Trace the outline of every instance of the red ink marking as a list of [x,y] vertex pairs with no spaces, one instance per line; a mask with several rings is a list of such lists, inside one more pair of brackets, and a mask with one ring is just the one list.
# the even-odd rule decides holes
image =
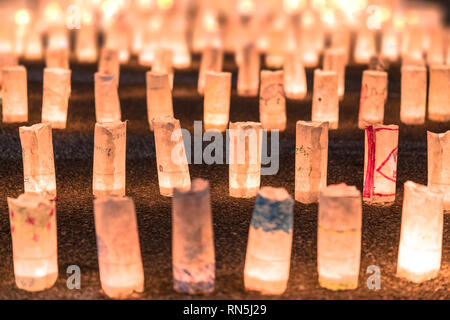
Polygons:
[[372,125],[366,126],[367,148],[367,161],[366,176],[363,193],[363,197],[370,198],[372,194],[374,186],[374,178],[375,156],[375,147],[376,137]]
[[34,234],[32,238],[33,241],[38,242],[40,238],[38,234]]
[[381,171],[387,162],[390,160],[391,156],[394,158],[394,162],[396,163],[398,146],[397,146],[390,152],[388,156],[381,164],[376,170],[377,172],[387,179],[395,183],[396,181],[396,170],[393,171],[393,178],[390,177],[385,174]]
[[51,222],[48,222],[47,227],[46,225],[48,231],[49,230],[51,229]]
[[27,223],[33,225],[35,224],[35,219],[31,217],[27,217],[26,222]]
[[50,200],[57,201],[58,200],[57,196],[56,196],[52,199]]
[[10,213],[11,218],[13,219],[15,215],[14,211],[11,210]]
[[54,211],[53,208],[52,208],[49,213],[49,217],[52,217],[54,215]]
[[14,233],[15,229],[15,227],[13,226],[11,226],[11,233]]

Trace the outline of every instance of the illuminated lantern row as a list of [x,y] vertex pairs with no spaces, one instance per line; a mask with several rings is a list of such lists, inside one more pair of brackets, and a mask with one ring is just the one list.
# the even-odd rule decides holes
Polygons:
[[58,275],[57,248],[57,237],[56,214],[55,202],[48,200],[39,194],[26,192],[22,194],[16,199],[12,198],[8,198],[8,202],[10,221],[12,241],[14,272],[17,287],[24,290],[33,292],[47,289],[53,286],[57,279]]
[[146,73],[147,108],[147,112],[150,129],[154,130],[152,123],[152,119],[160,117],[173,117],[173,110],[172,93],[170,87],[169,78],[167,73],[157,73],[150,71]]
[[56,186],[55,169],[52,136],[52,129],[51,124],[40,123],[27,127],[20,127],[19,131],[22,150],[24,181],[24,186],[25,192],[41,193],[48,199],[56,199]]
[[223,53],[220,48],[208,47],[203,50],[199,71],[198,84],[198,88],[197,88],[199,95],[203,95],[205,90],[206,76],[207,72],[215,72],[217,73],[222,71],[223,61]]
[[104,73],[96,72],[94,76],[95,84],[94,83],[95,99],[95,107],[96,121],[97,123],[117,121],[121,121],[121,111],[116,78],[114,74],[108,74]]
[[436,277],[440,268],[441,260],[443,232],[443,197],[442,193],[435,193],[428,187],[408,181],[404,185],[404,196],[402,214],[401,232],[398,259],[397,272],[397,276],[415,282],[422,282]]
[[433,190],[444,193],[444,210],[450,213],[450,130],[446,132],[438,134],[438,133],[427,132],[428,176],[428,186]]
[[428,96],[428,116],[430,120],[440,122],[445,122],[450,121],[450,65],[430,65],[430,80]]
[[171,197],[173,194],[173,189],[178,188],[181,190],[190,190],[191,183],[188,164],[179,120],[172,117],[164,117],[162,118],[154,118],[152,121],[155,139],[156,157],[159,185],[161,195]]
[[411,125],[417,125],[424,124],[425,120],[426,112],[427,81],[427,69],[423,66],[402,66],[401,71],[401,99],[400,118],[401,122]]
[[253,212],[250,226],[244,272],[244,285],[246,290],[258,291],[263,294],[282,294],[286,289],[289,277],[293,229],[293,200],[284,188],[262,187],[259,191],[256,200]]
[[328,122],[317,122],[297,121],[296,126],[295,177],[295,200],[306,204],[318,202],[320,189],[326,186],[327,182],[328,143]]
[[9,66],[7,67],[3,67],[2,72],[2,85],[1,89],[2,93],[2,121],[6,123],[23,122],[28,122],[28,105],[27,82],[27,70],[22,66]]
[[106,196],[94,200],[94,207],[95,227],[97,243],[99,268],[101,287],[106,295],[112,298],[125,298],[144,291],[144,276],[134,203],[132,199],[125,197],[114,197]]
[[374,70],[367,70],[363,71],[360,101],[358,128],[363,129],[368,125],[383,124],[384,116],[384,108],[388,92],[388,77],[387,72]]
[[71,70],[67,69],[60,69],[44,68],[43,91],[42,118],[42,122],[51,124],[53,129],[66,129],[68,106],[69,99],[71,92]]
[[217,130],[224,132],[228,126],[230,108],[231,82],[232,76],[230,72],[216,72],[208,71],[205,75],[204,107],[204,118],[203,116],[205,130]]
[[338,85],[338,74],[334,71],[327,71],[316,69],[314,72],[314,83],[312,107],[312,121],[321,122],[329,122],[329,129],[337,129],[339,120],[339,108]]
[[260,121],[264,130],[275,130],[285,131],[287,119],[286,114],[286,102],[284,88],[283,84],[284,80],[283,75],[283,71],[277,71],[261,70],[261,78],[259,100]]
[[358,279],[360,266],[361,244],[362,210],[361,194],[355,186],[348,186],[344,183],[337,185],[331,185],[324,188],[320,191],[318,222],[317,251],[317,260],[319,280],[320,286],[332,290],[356,289],[358,285]]
[[395,201],[396,189],[397,164],[398,146],[398,138],[399,130],[397,125],[371,125],[366,127],[365,134],[364,180],[363,193],[363,200],[369,204],[378,205],[387,205],[391,204]]
[[255,197],[260,187],[261,160],[262,142],[262,127],[260,123],[254,122],[238,122],[234,123],[230,122],[229,128],[230,144],[229,167],[229,187],[230,197],[247,198]]
[[94,137],[94,153],[93,176],[93,194],[97,197],[108,195],[125,196],[126,158],[126,122],[116,121],[114,122],[96,123]]
[[174,289],[180,292],[192,294],[209,293],[214,290],[215,274],[215,262],[214,243],[209,186],[208,181],[201,179],[194,179],[190,190],[180,190],[176,188],[174,190],[172,210],[172,246]]

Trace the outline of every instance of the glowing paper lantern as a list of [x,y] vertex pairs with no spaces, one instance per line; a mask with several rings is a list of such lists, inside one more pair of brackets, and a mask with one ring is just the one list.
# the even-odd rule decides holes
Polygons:
[[179,120],[169,117],[158,118],[152,120],[155,138],[156,156],[158,172],[158,177],[161,196],[172,196],[174,187],[183,190],[188,190],[191,186],[188,164]]
[[153,130],[152,119],[159,117],[173,117],[173,112],[172,95],[170,87],[168,74],[164,73],[163,74],[150,71],[146,73],[147,102],[147,112],[150,129]]
[[76,31],[76,38],[75,51],[78,61],[84,63],[94,63],[97,59],[98,54],[97,45],[97,38],[96,29],[93,24],[84,24],[81,28]]
[[115,75],[115,81],[117,88],[119,84],[120,73],[119,52],[115,49],[107,48],[103,48],[101,51],[99,63],[98,68],[98,72],[104,74],[111,75]]
[[289,276],[293,229],[293,206],[294,202],[288,193],[284,188],[263,187],[258,193],[255,203],[250,226],[244,272],[244,285],[246,290],[258,291],[263,294],[270,294],[275,295],[282,294],[286,289]]
[[398,60],[399,54],[399,37],[396,31],[392,28],[387,28],[389,29],[384,30],[382,34],[381,51],[381,56],[391,62],[394,62]]
[[254,44],[245,45],[242,51],[242,58],[238,66],[237,92],[239,96],[256,97],[258,93],[259,83],[260,62],[260,58],[259,53],[257,49]]
[[282,131],[285,130],[287,121],[286,116],[286,102],[283,84],[284,80],[283,71],[277,71],[261,70],[261,80],[259,104],[260,121],[264,129],[271,130],[278,130]]
[[68,107],[68,103],[71,92],[71,70],[67,69],[60,69],[44,68],[43,94],[42,117],[42,122],[47,123],[51,123],[53,129],[65,129],[66,127]]
[[54,68],[69,69],[69,53],[67,48],[62,47],[60,48],[47,48],[46,53],[45,60],[46,58],[46,68]]
[[297,121],[296,126],[296,141],[295,174],[295,200],[304,203],[313,203],[318,201],[319,197],[319,191],[326,186],[327,182],[328,141],[328,122],[317,122]]
[[434,64],[438,64],[439,65],[444,64],[445,59],[444,55],[445,49],[445,39],[444,34],[442,30],[434,30],[431,34],[430,45],[429,49],[427,51],[427,63],[430,65]]
[[201,179],[194,179],[190,190],[182,190],[174,189],[172,212],[172,246],[174,285],[176,291],[192,294],[209,293],[214,290],[215,272],[215,261],[214,244],[210,198],[209,185],[208,181]]
[[433,121],[444,122],[450,121],[450,65],[430,65],[430,80],[428,96],[428,115],[429,119]]
[[312,114],[312,121],[325,122],[329,122],[329,129],[338,129],[339,113],[338,81],[338,74],[334,71],[327,71],[316,69],[314,72],[314,86],[313,91]]
[[204,94],[206,79],[206,72],[221,72],[223,63],[223,53],[220,48],[208,47],[203,50],[203,52],[199,71],[198,86],[198,93],[202,95]]
[[24,186],[25,192],[32,192],[44,194],[48,199],[56,199],[56,184],[52,137],[52,128],[50,123],[41,123],[26,127],[24,126],[19,128],[20,138],[22,149],[24,180]]
[[53,286],[57,279],[58,275],[57,248],[57,234],[55,202],[47,200],[40,194],[27,192],[22,194],[16,199],[12,198],[8,198],[9,213],[10,219],[15,278],[18,288],[31,292],[44,290]]
[[4,67],[2,71],[2,119],[4,123],[23,122],[28,122],[28,106],[27,83],[27,72],[24,66],[11,66],[9,67]]
[[121,113],[120,104],[116,82],[115,74],[106,74],[98,72],[94,74],[95,84],[95,104],[96,122],[100,123],[105,122],[121,121]]
[[398,125],[371,125],[366,127],[365,134],[365,149],[364,172],[364,185],[363,200],[370,204],[378,204],[382,205],[391,204],[395,201],[397,166],[398,142]]
[[361,90],[359,116],[358,125],[360,129],[364,129],[368,125],[383,124],[384,116],[384,108],[388,92],[388,77],[386,72],[374,70],[365,70],[363,73]]
[[372,56],[376,54],[376,49],[375,36],[373,32],[369,30],[361,29],[357,34],[353,57],[355,62],[359,64],[368,64]]
[[301,56],[298,52],[287,52],[284,57],[284,67],[283,71],[284,79],[284,89],[286,97],[290,99],[294,99],[299,100],[303,99],[306,95],[307,91],[306,76]]
[[42,36],[41,32],[38,27],[33,26],[33,27],[29,29],[29,31],[27,35],[27,40],[25,46],[25,52],[24,57],[28,60],[39,60],[41,59],[43,54],[42,41]]
[[360,268],[362,212],[361,194],[355,186],[349,186],[343,183],[336,185],[331,185],[324,188],[320,191],[318,222],[317,259],[319,279],[320,286],[332,290],[341,290],[356,289],[358,285],[359,268]]
[[93,186],[93,194],[97,197],[108,195],[112,195],[125,196],[125,178],[126,174],[125,170],[126,154],[126,122],[116,121],[114,122],[96,123],[95,127],[94,144]]
[[229,118],[231,87],[231,72],[214,72],[208,71],[205,75],[205,85],[204,108],[204,122],[205,130],[214,130],[225,131],[228,125]]
[[126,298],[133,295],[136,292],[143,292],[144,288],[144,276],[140,248],[137,224],[134,204],[132,198],[122,197],[107,197],[98,198],[94,200],[94,212],[99,266],[101,285],[106,295],[112,298]]
[[401,71],[401,99],[400,118],[403,123],[413,125],[424,124],[425,121],[426,109],[427,81],[427,71],[425,66],[402,66]]
[[229,185],[230,197],[249,198],[256,196],[260,186],[261,157],[262,143],[262,127],[260,123],[254,122],[241,122],[231,123],[228,129],[230,140],[229,168]]
[[155,57],[152,66],[152,73],[167,74],[169,78],[170,88],[172,91],[173,87],[174,78],[173,65],[173,54],[172,50],[164,48],[159,48],[155,50]]
[[333,48],[325,50],[324,57],[323,66],[323,70],[330,71],[335,71],[338,76],[338,94],[341,99],[344,95],[345,87],[345,79],[346,59],[345,50],[342,48]]
[[18,64],[18,59],[17,55],[11,52],[0,52],[0,87],[2,84],[2,72],[3,68],[11,66],[17,66]]
[[429,131],[427,132],[428,152],[428,187],[434,190],[438,190],[444,194],[444,210],[450,211],[450,130],[444,133],[433,133]]
[[404,185],[404,199],[403,203],[401,231],[397,269],[397,276],[415,282],[422,282],[436,277],[440,269],[442,248],[443,228],[443,205],[442,194],[434,192],[425,186],[415,183],[411,181],[407,181]]

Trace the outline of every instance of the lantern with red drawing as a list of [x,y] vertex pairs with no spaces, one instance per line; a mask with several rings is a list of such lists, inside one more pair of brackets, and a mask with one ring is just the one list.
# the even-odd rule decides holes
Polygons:
[[16,198],[8,198],[11,231],[13,252],[14,270],[16,285],[21,289],[28,291],[41,291],[52,287],[58,276],[57,251],[57,239],[55,202],[45,199],[41,194],[35,193],[25,193]]

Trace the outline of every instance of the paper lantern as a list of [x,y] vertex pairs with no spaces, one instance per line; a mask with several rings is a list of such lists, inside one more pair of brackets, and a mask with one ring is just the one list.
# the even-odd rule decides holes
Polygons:
[[433,190],[438,190],[444,194],[444,210],[450,213],[450,130],[444,133],[434,133],[427,131],[428,174],[428,186]]
[[423,60],[423,54],[424,38],[421,31],[416,27],[412,27],[406,30],[404,38],[402,44],[403,46],[402,55],[402,59],[419,60]]
[[286,290],[289,276],[293,230],[293,200],[284,188],[263,187],[258,193],[255,203],[250,226],[244,272],[244,285],[246,290],[257,291],[264,294],[280,295]]
[[230,143],[229,152],[229,187],[230,197],[247,198],[255,197],[259,189],[260,185],[261,160],[262,140],[262,127],[260,123],[254,122],[240,122],[230,123],[229,134]]
[[384,30],[382,34],[381,51],[381,56],[391,62],[394,62],[398,60],[399,54],[399,43],[400,41],[399,36],[396,31],[392,28],[387,28],[389,29]]
[[169,117],[163,117],[161,118],[155,118],[152,120],[155,138],[156,156],[158,172],[158,177],[161,196],[173,196],[173,188],[178,188],[181,190],[188,190],[191,186],[188,164],[179,120]]
[[259,83],[260,62],[260,58],[259,53],[257,49],[254,44],[250,44],[243,47],[242,54],[242,61],[239,62],[238,69],[237,92],[239,96],[252,97],[256,97],[258,93]]
[[283,84],[284,80],[283,71],[277,71],[261,70],[261,81],[259,103],[260,121],[264,129],[269,130],[276,130],[285,131],[287,119],[286,116],[286,102],[284,88]]
[[425,186],[415,183],[411,181],[407,181],[404,185],[404,195],[398,260],[397,271],[397,276],[415,282],[422,282],[437,277],[440,268],[441,260],[443,232],[443,205],[442,194],[434,192]]
[[150,71],[146,73],[147,104],[147,112],[150,129],[153,130],[152,119],[159,117],[173,117],[173,112],[172,95],[169,82],[169,78],[167,73],[156,73]]
[[47,200],[40,194],[27,192],[20,195],[17,199],[8,197],[8,202],[10,221],[12,241],[14,272],[17,287],[24,290],[33,292],[47,289],[53,286],[57,279],[58,275],[57,248],[57,234],[55,202]]
[[[13,66],[17,66],[18,64],[18,59],[17,55],[12,52],[0,52],[0,87],[1,89],[2,81],[2,72],[3,68]],[[0,98],[1,96],[1,91],[0,93]]]
[[384,116],[384,108],[388,92],[388,77],[386,72],[374,70],[363,70],[361,91],[358,124],[359,128],[363,129],[368,125],[383,124]]
[[116,121],[114,122],[96,123],[95,127],[94,142],[94,154],[93,177],[93,194],[97,197],[108,195],[125,196],[126,158],[126,122]]
[[56,187],[55,170],[53,149],[52,136],[52,128],[50,123],[40,123],[27,127],[23,126],[19,128],[20,139],[22,148],[24,179],[24,186],[25,192],[29,192],[40,193],[44,195],[49,199],[56,199]]
[[43,93],[42,118],[43,123],[51,123],[53,129],[65,129],[66,127],[68,107],[68,103],[71,92],[71,70],[67,69],[60,69],[44,68]]
[[82,63],[92,63],[96,62],[98,54],[97,45],[97,35],[95,25],[91,24],[84,24],[80,29],[76,30],[76,38],[75,51],[78,61]]
[[119,52],[115,49],[107,48],[103,48],[100,54],[100,58],[98,68],[98,72],[104,74],[111,75],[115,75],[115,83],[118,88],[119,85],[120,73]]
[[232,77],[230,72],[214,72],[208,71],[205,75],[205,85],[204,108],[204,124],[205,130],[214,130],[225,131],[228,125],[229,118],[231,87],[231,79]]
[[100,123],[107,122],[120,121],[121,117],[120,100],[119,101],[118,91],[116,83],[116,79],[114,74],[106,74],[98,72],[94,74],[95,84],[95,104],[96,122]]
[[400,116],[401,122],[411,125],[415,125],[424,124],[425,120],[426,110],[427,82],[427,71],[425,66],[402,66],[401,71],[401,101]]
[[284,89],[286,97],[290,99],[302,100],[306,96],[307,92],[307,87],[305,69],[303,65],[302,59],[301,55],[297,52],[287,52],[284,57],[284,66],[283,71],[284,79]]
[[22,66],[11,66],[7,67],[4,67],[2,71],[2,114],[2,119],[4,123],[24,122],[28,122],[28,106],[27,83],[27,70]]
[[317,202],[319,198],[319,191],[326,186],[327,182],[328,143],[328,122],[311,122],[299,120],[296,124],[295,181],[295,200],[307,204]]
[[444,64],[445,60],[444,54],[445,50],[445,38],[444,33],[442,30],[438,29],[431,32],[430,33],[430,46],[427,51],[427,63],[430,65],[436,64],[440,65]]
[[94,200],[94,209],[95,225],[101,286],[105,294],[112,298],[126,298],[131,296],[136,292],[143,292],[144,288],[144,277],[135,209],[132,198],[122,197],[112,197],[106,196]]
[[368,64],[372,56],[376,54],[376,50],[375,35],[371,30],[363,29],[357,32],[356,40],[353,57],[355,62],[359,64]]
[[47,48],[45,58],[46,68],[54,68],[69,69],[69,53],[67,48],[63,47],[59,48]]
[[366,127],[365,134],[365,147],[364,170],[364,183],[363,200],[369,204],[386,205],[391,204],[395,201],[397,166],[398,144],[398,135],[399,131],[397,125],[371,125]]
[[212,47],[208,47],[203,50],[200,67],[199,71],[198,86],[197,90],[200,95],[203,95],[205,90],[206,76],[206,72],[215,72],[217,73],[222,71],[223,59],[223,53],[221,49]]
[[155,51],[155,57],[153,62],[151,72],[159,74],[167,74],[169,79],[170,88],[172,91],[174,82],[173,61],[173,54],[172,50],[164,48],[157,48]]
[[331,185],[324,188],[320,191],[318,222],[317,251],[317,260],[319,280],[320,286],[331,290],[341,290],[356,289],[358,285],[358,279],[360,266],[361,244],[362,208],[361,195],[358,189],[354,186],[349,186],[343,183],[336,185]]
[[440,122],[445,122],[450,121],[450,65],[430,65],[430,80],[428,96],[428,116],[430,120]]
[[25,53],[24,55],[25,59],[30,60],[38,60],[42,59],[43,54],[42,41],[42,33],[40,29],[33,26],[33,27],[28,30],[27,39],[25,46]]
[[345,50],[342,48],[333,48],[325,50],[323,64],[323,70],[328,71],[336,71],[338,78],[338,94],[340,98],[343,98],[345,90],[345,81],[346,59]]
[[329,129],[338,129],[339,113],[338,81],[338,74],[334,71],[327,71],[316,69],[314,72],[314,82],[312,108],[312,121],[323,122],[329,122]]
[[194,294],[210,293],[214,290],[215,274],[215,258],[211,208],[210,199],[209,185],[208,181],[201,179],[194,179],[190,190],[182,190],[174,189],[172,212],[172,253],[173,261],[174,289],[179,292]]

